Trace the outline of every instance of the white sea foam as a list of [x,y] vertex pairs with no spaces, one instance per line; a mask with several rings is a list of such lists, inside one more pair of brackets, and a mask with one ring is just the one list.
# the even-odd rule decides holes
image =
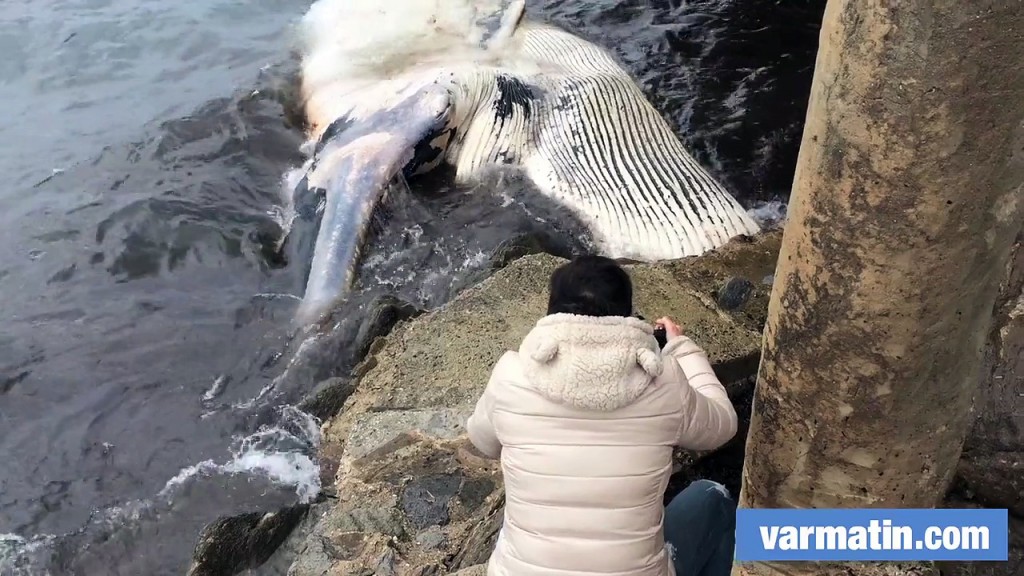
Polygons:
[[748,210],[748,214],[763,228],[770,229],[780,227],[784,224],[786,219],[788,206],[785,202],[778,200],[773,200],[766,202],[760,202],[752,208]]
[[284,232],[281,236],[282,242],[290,230],[295,216],[295,202],[294,193],[299,183],[305,175],[311,161],[307,160],[303,166],[288,170],[281,176],[280,197],[280,204],[272,206],[268,211],[268,215],[280,226]]
[[94,511],[90,517],[90,524],[108,531],[118,530],[126,525],[136,525],[146,517],[151,517],[156,514],[153,500],[131,500],[119,506],[113,506],[107,509]]
[[226,375],[221,375],[215,378],[210,388],[202,395],[202,400],[205,404],[211,402],[219,396],[224,390],[227,380]]
[[480,250],[475,251],[477,252],[467,255],[459,271],[463,270],[474,269],[486,263],[490,257],[490,255]]
[[223,464],[209,459],[183,469],[165,484],[157,497],[169,501],[181,486],[196,478],[221,474],[230,475],[250,474],[262,476],[279,485],[294,487],[301,502],[308,503],[320,493],[319,467],[313,456],[319,446],[321,437],[319,426],[314,418],[291,406],[284,406],[280,411],[280,419],[275,425],[262,427],[259,431],[238,441],[238,447],[232,450],[232,458]]
[[319,467],[309,456],[288,452],[265,452],[255,450],[245,452],[226,466],[225,471],[229,473],[249,473],[258,472],[276,483],[295,487],[297,495],[301,503],[310,503],[319,493],[321,488],[319,474]]
[[57,537],[52,535],[41,535],[28,539],[15,534],[0,534],[0,573],[4,576],[49,576],[53,573],[43,567],[48,563],[47,555]]
[[253,295],[253,299],[278,300],[283,299],[288,300],[301,301],[301,297],[293,294],[283,293],[257,293]]
[[289,405],[280,409],[280,417],[275,425],[263,427],[254,434],[241,439],[230,460],[224,463],[207,460],[185,468],[168,481],[153,500],[135,500],[93,512],[85,526],[62,536],[46,534],[26,538],[16,534],[0,534],[0,576],[51,576],[48,567],[54,563],[53,555],[59,540],[82,537],[97,538],[97,534],[109,534],[128,526],[135,526],[162,513],[162,506],[170,506],[182,487],[195,479],[217,475],[254,475],[263,477],[279,485],[294,487],[299,500],[304,503],[312,501],[320,492],[319,468],[313,457],[320,443],[320,431],[316,419]]

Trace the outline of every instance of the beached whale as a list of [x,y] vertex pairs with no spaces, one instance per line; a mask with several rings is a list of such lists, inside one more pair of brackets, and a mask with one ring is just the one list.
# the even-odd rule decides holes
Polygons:
[[302,20],[301,92],[311,141],[317,142],[303,182],[296,190],[297,222],[312,252],[303,299],[297,315],[300,322],[314,322],[348,291],[374,210],[394,179],[424,173],[446,162],[453,167],[457,183],[471,181],[489,167],[503,165],[521,169],[539,191],[571,209],[591,231],[599,251],[607,256],[647,261],[699,255],[741,234],[755,234],[760,228],[737,201],[696,162],[624,68],[605,49],[557,27],[524,17],[524,0],[318,0]]

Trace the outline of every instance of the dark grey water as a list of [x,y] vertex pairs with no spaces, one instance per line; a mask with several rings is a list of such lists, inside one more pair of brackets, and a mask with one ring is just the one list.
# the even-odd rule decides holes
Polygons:
[[[497,182],[477,190],[431,190],[401,197],[386,231],[371,247],[361,293],[339,313],[340,323],[282,379],[298,344],[288,326],[297,287],[291,270],[268,255],[280,231],[288,172],[301,164],[302,134],[289,119],[294,82],[289,25],[308,8],[307,2],[219,0],[164,2],[117,0],[7,0],[0,11],[0,95],[6,112],[0,121],[0,235],[0,574],[183,574],[199,528],[219,515],[289,503],[316,492],[316,423],[287,407],[321,379],[351,364],[349,336],[372,296],[391,292],[425,307],[442,304],[485,263],[488,252],[510,235],[557,225],[514,184]],[[529,9],[615,49],[696,155],[748,205],[786,198],[800,136],[823,1],[540,0]],[[529,204],[495,202],[504,193]]]

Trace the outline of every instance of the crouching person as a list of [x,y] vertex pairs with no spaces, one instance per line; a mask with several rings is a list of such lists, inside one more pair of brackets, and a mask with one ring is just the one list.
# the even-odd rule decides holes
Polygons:
[[551,277],[548,315],[538,321],[517,350],[508,352],[498,361],[467,425],[470,442],[486,456],[500,459],[506,488],[505,520],[487,569],[490,576],[574,576],[595,575],[638,576],[728,576],[732,567],[736,506],[723,486],[709,481],[694,482],[665,508],[662,501],[672,467],[673,446],[710,450],[727,443],[737,432],[737,415],[703,350],[666,317],[658,322],[666,329],[667,343],[661,350],[650,325],[634,316],[630,275],[614,261],[599,257],[581,257],[559,268]]

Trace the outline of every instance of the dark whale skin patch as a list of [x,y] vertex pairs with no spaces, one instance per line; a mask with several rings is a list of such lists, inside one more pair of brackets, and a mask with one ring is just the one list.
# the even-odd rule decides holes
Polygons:
[[406,178],[410,178],[422,172],[436,167],[446,149],[446,145],[455,137],[456,128],[451,126],[443,126],[430,132],[427,136],[417,143],[414,149],[413,157],[403,170],[403,174]]
[[319,155],[327,144],[334,138],[353,126],[354,122],[350,117],[346,115],[338,118],[334,121],[324,130],[319,139],[315,148],[314,156]]
[[518,112],[526,116],[526,120],[530,119],[533,113],[534,104],[537,99],[536,88],[515,77],[503,74],[499,74],[496,79],[498,92],[493,105],[497,123],[502,123]]

